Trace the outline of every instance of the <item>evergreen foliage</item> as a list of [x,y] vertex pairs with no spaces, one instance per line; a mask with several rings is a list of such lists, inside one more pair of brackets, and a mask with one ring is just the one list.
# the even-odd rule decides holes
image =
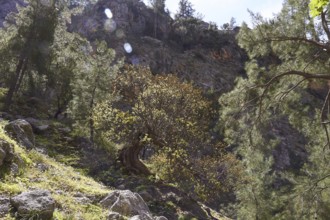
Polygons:
[[84,53],[82,49],[86,41],[78,35],[67,31],[67,24],[70,20],[72,15],[79,12],[80,9],[69,10],[64,1],[49,1],[49,4],[45,4],[44,1],[31,1],[28,6],[19,8],[19,13],[10,14],[7,19],[5,28],[0,30],[1,34],[1,44],[0,55],[3,61],[0,69],[1,73],[4,77],[2,79],[5,86],[9,88],[6,97],[5,109],[9,110],[12,103],[13,98],[25,96],[36,97],[44,100],[48,100],[48,106],[50,113],[56,117],[66,110],[68,104],[72,97],[72,89],[70,85],[73,78],[73,71],[78,65],[82,66],[79,62]]
[[[15,101],[36,98],[44,101],[49,116],[57,118],[63,113],[67,112],[79,134],[90,137],[91,142],[99,145],[110,144],[117,147],[118,158],[127,171],[144,175],[156,173],[156,177],[176,185],[192,195],[210,201],[210,196],[217,202],[225,193],[235,191],[238,203],[237,219],[327,219],[330,212],[330,137],[329,133],[330,115],[330,59],[329,0],[285,0],[281,12],[272,19],[265,19],[258,14],[251,13],[254,27],[251,29],[244,23],[237,37],[238,43],[248,54],[249,60],[246,64],[246,76],[237,79],[235,89],[219,98],[221,107],[218,128],[228,147],[210,134],[212,120],[216,117],[210,101],[205,98],[204,94],[190,83],[180,81],[175,75],[154,75],[145,67],[124,66],[122,60],[116,60],[114,50],[109,48],[105,41],[91,42],[77,34],[69,32],[67,26],[72,16],[82,11],[80,7],[95,1],[83,0],[66,0],[54,1],[28,0],[26,5],[7,17],[4,28],[0,29],[0,96],[1,106],[7,111],[21,108]],[[223,35],[220,35],[216,25],[206,23],[196,17],[192,4],[187,0],[179,0],[179,10],[171,27],[171,39],[186,50],[193,46],[223,49]],[[150,0],[154,13],[154,38],[160,28],[161,19],[168,19],[165,10],[165,0]],[[235,19],[222,27],[228,33],[234,28]],[[144,151],[151,152],[151,158],[143,156]],[[43,157],[33,152],[28,157]],[[16,193],[15,188],[7,187]],[[149,160],[142,163],[141,158]]]
[[195,9],[193,7],[192,3],[188,0],[180,0],[179,3],[179,9],[176,15],[175,16],[176,19],[183,18],[190,18],[194,17]]
[[[95,105],[106,100],[111,99],[111,93],[112,89],[110,83],[117,73],[120,66],[120,64],[116,65],[114,62],[115,57],[115,53],[113,49],[109,49],[105,41],[96,41],[92,46],[86,40],[83,45],[81,41],[79,47],[83,47],[85,53],[76,58],[79,60],[79,64],[74,71],[74,79],[71,85],[73,89],[73,97],[70,107],[73,118],[76,120],[76,124],[82,131],[89,127],[89,135],[92,142],[94,137],[94,123],[91,116]],[[87,135],[84,131],[83,134]]]
[[330,194],[329,161],[330,151],[328,137],[328,97],[326,93],[322,93],[322,89],[329,90],[327,82],[330,78],[329,74],[328,35],[328,24],[325,18],[328,14],[321,16],[321,22],[315,22],[310,16],[309,1],[285,1],[282,10],[275,18],[267,20],[256,14],[252,14],[254,27],[250,29],[244,24],[237,38],[239,43],[248,53],[250,60],[246,65],[247,78],[237,80],[236,88],[231,92],[221,97],[219,102],[222,106],[220,124],[227,141],[237,148],[237,154],[241,156],[246,169],[248,180],[237,192],[239,202],[238,219],[309,219],[313,218],[326,219],[329,211]]
[[33,94],[35,86],[35,82],[34,77],[47,77],[50,73],[50,47],[54,40],[54,33],[57,23],[57,14],[54,2],[50,2],[50,4],[45,4],[41,1],[32,1],[25,7],[19,9],[20,13],[10,15],[7,19],[7,24],[5,29],[1,30],[3,35],[1,47],[0,51],[4,61],[3,63],[1,72],[5,72],[5,83],[9,85],[9,88],[6,99],[6,108],[9,109],[15,94],[19,91],[27,75],[29,78],[29,86]]

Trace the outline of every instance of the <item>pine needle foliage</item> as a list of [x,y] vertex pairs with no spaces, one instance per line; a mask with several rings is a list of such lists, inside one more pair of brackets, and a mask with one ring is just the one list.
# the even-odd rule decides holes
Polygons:
[[237,79],[235,89],[220,98],[221,109],[220,128],[225,135],[227,142],[231,144],[244,163],[246,175],[250,178],[238,189],[236,194],[239,201],[238,219],[327,219],[330,205],[330,178],[329,161],[330,151],[328,137],[328,95],[329,65],[330,59],[328,49],[329,34],[327,20],[328,12],[324,11],[314,19],[310,16],[309,1],[286,0],[283,5],[281,12],[271,19],[265,19],[258,14],[251,14],[254,27],[251,29],[244,23],[237,38],[240,46],[246,50],[250,59],[246,65],[247,77]]

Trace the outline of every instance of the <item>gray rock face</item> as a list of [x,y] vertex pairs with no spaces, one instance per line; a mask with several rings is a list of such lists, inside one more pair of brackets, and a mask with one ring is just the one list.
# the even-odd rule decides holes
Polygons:
[[[206,91],[211,91],[219,93],[229,92],[233,87],[236,77],[245,75],[244,62],[247,58],[246,54],[237,44],[235,39],[238,30],[227,31],[209,30],[209,24],[205,22],[193,26],[194,31],[188,31],[188,33],[176,33],[187,25],[176,21],[171,18],[169,14],[165,13],[155,15],[154,11],[146,6],[143,1],[131,0],[99,0],[96,4],[92,6],[81,15],[74,16],[70,25],[70,30],[81,34],[91,41],[97,39],[106,41],[109,47],[115,49],[118,57],[126,56],[126,62],[135,65],[149,66],[151,70],[154,74],[168,73],[175,73],[182,79],[186,81],[192,81],[196,85]],[[127,54],[123,47],[125,42],[130,43],[133,49],[132,53]],[[106,17],[105,10],[109,8],[114,16],[110,19]]]
[[[153,28],[149,22],[153,21],[154,15],[152,10],[147,8],[145,4],[141,1],[131,0],[114,0],[110,1],[106,0],[99,0],[96,4],[92,6],[92,9],[86,10],[84,15],[80,15],[73,18],[74,27],[72,27],[85,36],[95,37],[95,31],[101,31],[105,33],[109,34],[117,40],[125,38],[127,34],[134,33],[132,34],[142,35],[149,29]],[[167,29],[164,27],[169,23],[169,16],[168,18],[164,18],[165,22],[159,22],[159,28]],[[114,18],[108,19],[105,13],[105,9],[110,9]]]
[[1,0],[0,3],[0,27],[3,27],[3,23],[7,15],[11,12],[17,12],[16,4],[17,4],[21,6],[26,5],[26,3],[24,3],[24,0]]
[[92,203],[91,199],[88,198],[88,197],[83,194],[79,192],[75,194],[74,197],[74,198],[77,203],[84,204],[90,204]]
[[110,211],[107,218],[109,220],[124,220],[125,218],[121,215],[119,213]]
[[35,139],[31,125],[27,121],[22,119],[18,119],[18,120],[13,121],[8,124],[5,126],[5,130],[17,141],[23,146],[27,148],[27,149],[31,149],[34,148],[35,144]]
[[6,162],[11,162],[14,156],[13,150],[13,146],[4,140],[0,139],[0,166],[1,166]]
[[163,216],[159,216],[153,217],[151,215],[147,214],[140,214],[142,215],[137,215],[130,218],[129,220],[168,220],[167,218]]
[[0,218],[5,216],[5,215],[9,213],[10,207],[10,202],[9,198],[2,196],[0,196]]
[[138,215],[134,216],[128,220],[153,220],[155,219],[151,216],[147,214],[140,214],[142,215]]
[[152,186],[148,186],[144,187],[144,188],[137,191],[139,194],[144,200],[144,201],[149,202],[155,200],[157,200],[157,198],[161,198],[162,196],[158,189],[156,187]]
[[162,216],[159,216],[155,217],[155,220],[168,220],[166,217]]
[[12,163],[10,167],[10,173],[14,175],[18,175],[19,173],[19,168],[18,164],[14,163]]
[[128,190],[119,190],[112,192],[105,198],[100,202],[102,206],[103,206],[110,209],[110,211],[116,212],[122,215],[131,217],[137,215],[147,214],[151,213],[147,205],[140,195],[136,193],[134,193]]
[[47,122],[32,118],[26,118],[25,120],[30,123],[32,127],[34,132],[38,134],[41,134],[48,130],[50,126],[49,125]]
[[138,193],[134,193],[129,190],[117,190],[112,192],[105,198],[100,202],[103,207],[108,208],[110,212],[107,219],[122,219],[124,215],[126,217],[130,217],[130,220],[166,220],[168,219],[162,216],[160,217],[153,217],[146,203]]
[[53,198],[51,196],[49,191],[43,190],[36,190],[34,191],[21,193],[21,194],[12,198],[10,202],[17,212],[18,216],[22,216],[30,218],[36,216],[40,219],[46,220],[51,219],[52,219],[53,213],[55,209],[55,202]]

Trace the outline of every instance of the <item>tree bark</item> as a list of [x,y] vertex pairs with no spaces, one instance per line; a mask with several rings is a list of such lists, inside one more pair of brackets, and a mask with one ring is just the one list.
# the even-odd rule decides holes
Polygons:
[[[94,103],[95,95],[97,87],[96,86],[93,88],[92,95],[90,102],[90,109],[89,120],[90,136],[90,140],[93,146],[94,146],[94,121],[92,117],[93,115],[92,111],[93,113]],[[99,78],[98,76],[97,78]]]
[[12,103],[12,100],[16,91],[18,90],[22,79],[26,70],[27,65],[27,61],[28,62],[26,58],[21,58],[18,63],[16,67],[15,75],[12,79],[10,87],[8,92],[6,96],[5,106],[5,110],[8,111],[10,110],[10,107]]
[[139,141],[134,143],[129,147],[126,147],[120,151],[119,159],[124,167],[130,171],[136,174],[140,174],[149,176],[150,175],[152,174],[143,162],[140,161],[139,156],[140,152],[143,148],[143,145],[140,144]]

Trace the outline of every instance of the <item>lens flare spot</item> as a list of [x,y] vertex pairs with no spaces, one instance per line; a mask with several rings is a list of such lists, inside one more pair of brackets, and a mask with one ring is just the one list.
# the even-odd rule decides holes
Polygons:
[[116,22],[112,19],[107,19],[104,24],[104,28],[106,31],[113,32],[116,30],[117,26]]
[[113,15],[110,9],[108,8],[106,8],[105,11],[104,11],[107,17],[107,18],[111,19],[113,16]]
[[128,43],[125,43],[124,45],[124,49],[127,53],[131,53],[133,50],[132,46]]

